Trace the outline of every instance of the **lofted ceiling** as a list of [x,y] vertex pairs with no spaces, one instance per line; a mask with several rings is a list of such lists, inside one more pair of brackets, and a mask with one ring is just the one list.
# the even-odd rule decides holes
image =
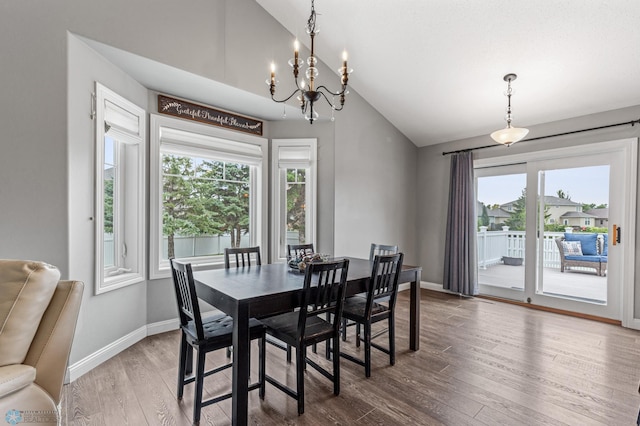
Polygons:
[[[505,126],[506,88],[503,76],[508,73],[517,73],[512,100],[514,126],[523,127],[640,104],[640,0],[366,0],[316,0],[315,4],[319,33],[316,38],[316,55],[333,70],[339,68],[342,49],[348,50],[350,67],[355,70],[349,81],[352,88],[418,146],[423,146],[487,134]],[[256,0],[261,6],[304,44],[309,42],[304,29],[311,8],[311,0]]]

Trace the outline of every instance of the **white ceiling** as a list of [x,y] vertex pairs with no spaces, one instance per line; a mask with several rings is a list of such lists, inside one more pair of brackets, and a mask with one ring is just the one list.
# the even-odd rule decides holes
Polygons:
[[[640,0],[316,0],[315,5],[320,31],[316,38],[316,55],[332,69],[339,68],[342,49],[349,50],[349,66],[355,70],[349,81],[349,85],[418,146],[423,146],[486,134],[503,127],[506,104],[504,74],[517,73],[512,100],[514,126],[522,127],[640,104]],[[303,30],[310,11],[310,0],[255,0],[304,44],[310,41]]]
[[[315,54],[332,69],[339,69],[343,49],[349,51],[349,67],[355,69],[349,80],[350,87],[372,105],[416,145],[421,146],[485,135],[490,144],[489,133],[503,127],[506,104],[504,74],[517,73],[512,101],[514,127],[523,127],[640,104],[640,0],[316,0],[318,33]],[[148,88],[267,120],[283,120],[283,106],[270,101],[265,85],[265,96],[259,96],[95,41],[82,39]],[[255,0],[261,6],[304,44],[309,44],[304,28],[310,12],[310,0]],[[292,101],[287,107],[287,120],[302,120],[299,108]],[[338,80],[337,74],[334,81],[321,74],[319,81],[333,89]],[[273,58],[283,65],[289,58]]]

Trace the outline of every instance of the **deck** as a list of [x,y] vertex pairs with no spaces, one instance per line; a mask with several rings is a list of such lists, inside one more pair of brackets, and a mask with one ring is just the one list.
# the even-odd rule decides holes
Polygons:
[[[544,268],[543,277],[544,281],[543,292],[549,295],[557,295],[561,297],[570,297],[596,303],[606,303],[607,297],[607,276],[597,276],[593,270],[566,270],[563,274],[559,268]],[[512,266],[501,264],[496,264],[483,269],[479,269],[478,280],[480,284],[489,285],[498,287],[524,290],[524,274],[525,266]]]

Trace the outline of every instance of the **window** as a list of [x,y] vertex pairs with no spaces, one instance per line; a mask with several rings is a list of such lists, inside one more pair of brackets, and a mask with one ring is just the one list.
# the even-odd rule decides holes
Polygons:
[[95,209],[96,249],[96,276],[95,293],[99,294],[144,280],[145,245],[144,241],[145,219],[144,165],[145,161],[145,111],[96,82],[96,205]]
[[194,267],[208,265],[222,265],[224,249],[230,247],[261,246],[263,257],[268,256],[262,243],[267,241],[263,234],[266,230],[263,205],[266,201],[266,169],[263,165],[267,158],[265,139],[204,125],[162,116],[151,115],[151,203],[150,274],[152,278],[169,276],[169,258],[173,257],[190,260]]
[[282,261],[286,259],[286,244],[302,244],[315,243],[316,227],[316,157],[317,143],[316,139],[296,139],[292,140],[272,140],[273,188],[273,245],[274,261]]

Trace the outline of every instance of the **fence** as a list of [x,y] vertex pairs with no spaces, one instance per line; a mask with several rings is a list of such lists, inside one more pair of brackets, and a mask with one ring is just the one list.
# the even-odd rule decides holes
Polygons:
[[[481,227],[481,230],[477,234],[478,260],[478,265],[481,269],[485,269],[490,266],[502,263],[502,257],[525,258],[525,231],[510,231],[506,228],[501,231],[487,231],[485,227]],[[564,235],[562,232],[545,232],[542,239],[543,249],[543,259],[544,267],[555,268],[560,268],[560,255],[556,244],[555,239]]]
[[[219,255],[223,254],[225,248],[231,247],[231,239],[230,235],[222,235],[220,236],[174,236],[174,244],[175,256],[178,258],[183,258],[201,256]],[[104,262],[105,266],[114,265],[114,260],[113,256],[114,250],[113,234],[105,234],[104,239]],[[168,259],[168,238],[164,236],[162,244],[162,254],[164,259]],[[244,247],[248,246],[250,241],[250,235],[241,235],[241,241],[240,245]]]
[[[219,236],[174,236],[174,245],[175,257],[180,258],[217,255],[222,255],[225,248],[231,247],[231,239],[230,235],[223,235]],[[104,234],[104,245],[103,254],[105,267],[114,265],[114,241],[113,234]],[[301,244],[299,233],[298,231],[287,231],[287,239],[286,244]],[[162,249],[162,254],[164,259],[168,259],[168,238],[163,236]],[[250,234],[241,236],[241,247],[247,247],[250,243]]]

